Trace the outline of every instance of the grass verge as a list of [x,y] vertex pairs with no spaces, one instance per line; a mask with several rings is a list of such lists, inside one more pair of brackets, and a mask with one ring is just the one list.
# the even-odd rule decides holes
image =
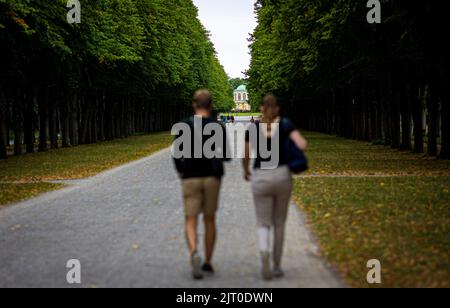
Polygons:
[[247,117],[252,117],[250,116],[256,117],[260,117],[261,115],[261,113],[254,113],[250,112],[242,113],[234,113],[230,112],[232,113],[226,113],[220,114],[225,116],[232,115],[236,117],[242,116]]
[[[294,200],[306,213],[310,225],[320,244],[322,253],[332,265],[337,268],[348,285],[356,287],[369,287],[366,278],[368,270],[366,266],[368,260],[379,259],[382,265],[382,287],[450,287],[450,257],[449,253],[450,241],[450,162],[431,159],[421,156],[319,134],[305,133],[311,144],[311,149],[308,153],[313,166],[310,172],[320,176],[298,178],[295,183]],[[345,177],[345,175],[358,175],[358,177]]]
[[368,143],[345,139],[323,134],[306,132],[305,134],[310,144],[310,148],[308,154],[311,164],[310,174],[357,175],[405,175],[409,176],[413,175],[442,176],[450,176],[450,161],[442,160],[427,157],[421,154],[413,154],[407,151],[403,152],[382,146],[375,146]]
[[167,147],[172,143],[172,136],[168,133],[157,133],[152,135],[135,136],[124,139],[70,148],[60,149],[42,153],[29,154],[0,161],[0,204],[5,204],[25,199],[50,190],[59,188],[60,185],[45,183],[54,180],[82,179],[137,159],[143,158]]
[[34,197],[40,194],[63,187],[64,186],[59,184],[45,183],[26,183],[24,184],[0,184],[0,208],[5,205],[23,200]]

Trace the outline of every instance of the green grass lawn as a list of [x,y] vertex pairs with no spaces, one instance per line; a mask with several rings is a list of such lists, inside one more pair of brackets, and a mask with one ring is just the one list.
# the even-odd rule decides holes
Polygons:
[[44,153],[27,154],[19,157],[12,157],[7,160],[0,161],[0,204],[5,204],[25,199],[60,187],[60,185],[51,184],[47,181],[58,180],[79,179],[88,177],[123,164],[149,155],[167,147],[172,143],[172,136],[168,133],[159,133],[149,135],[137,136],[89,145],[85,145],[77,147],[54,150]]
[[13,202],[17,202],[22,200],[36,196],[43,193],[63,187],[64,186],[59,184],[45,183],[41,182],[39,183],[28,183],[20,184],[16,183],[12,184],[0,184],[0,208],[3,206]]
[[232,113],[226,113],[220,114],[225,116],[230,115],[232,115],[236,117],[238,116],[242,116],[251,117],[251,116],[256,117],[260,117],[261,115],[262,114],[258,112],[256,113],[249,112],[245,113],[234,113],[230,112]]
[[306,136],[310,144],[308,155],[310,159],[311,167],[310,174],[367,175],[417,175],[450,176],[450,162],[427,157],[423,155],[412,154],[409,152],[401,152],[397,150],[382,146],[375,146],[368,143],[355,141],[317,133],[311,133],[307,132]]
[[369,259],[377,259],[381,261],[383,282],[381,287],[450,287],[450,162],[437,160],[385,148],[313,133],[306,134],[311,144],[309,155],[312,165],[311,173],[319,177],[305,177],[296,179],[294,196],[295,202],[307,213],[308,221],[320,244],[322,253],[332,265],[336,267],[349,286],[368,287],[366,280],[367,271],[366,264]]

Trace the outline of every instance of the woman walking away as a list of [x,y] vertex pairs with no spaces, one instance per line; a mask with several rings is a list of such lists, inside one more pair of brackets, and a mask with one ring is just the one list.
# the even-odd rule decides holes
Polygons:
[[[263,99],[261,107],[262,117],[261,123],[256,124],[258,138],[250,140],[250,131],[246,134],[245,157],[243,161],[244,175],[246,181],[251,181],[257,218],[258,229],[257,231],[262,260],[262,275],[264,280],[270,280],[274,277],[279,278],[284,276],[282,268],[282,259],[285,229],[293,184],[292,175],[288,166],[287,149],[286,144],[291,140],[300,149],[304,151],[307,149],[307,142],[289,119],[280,117],[280,109],[276,96],[268,95]],[[272,157],[275,152],[271,145],[277,143],[271,138],[279,138],[279,154],[278,164],[267,169],[265,162],[271,161],[271,157],[265,159],[261,157],[260,144],[264,137],[267,142],[261,146],[272,150]],[[257,150],[253,175],[250,170],[250,147]],[[271,266],[270,239],[270,234],[272,227],[274,231],[273,256],[273,271]]]

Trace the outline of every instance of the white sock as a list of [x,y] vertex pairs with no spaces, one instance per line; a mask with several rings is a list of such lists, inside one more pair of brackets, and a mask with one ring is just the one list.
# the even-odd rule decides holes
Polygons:
[[259,242],[260,251],[263,252],[269,252],[270,250],[270,229],[268,228],[262,227],[257,230]]

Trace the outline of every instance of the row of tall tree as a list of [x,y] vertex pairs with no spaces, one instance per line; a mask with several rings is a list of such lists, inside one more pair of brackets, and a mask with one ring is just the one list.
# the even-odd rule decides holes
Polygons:
[[255,102],[265,93],[272,92],[280,97],[288,114],[296,119],[303,128],[360,140],[380,142],[392,147],[421,153],[425,151],[430,155],[450,159],[450,113],[449,109],[450,69],[450,46],[446,40],[450,35],[450,25],[445,1],[429,1],[389,0],[381,1],[382,24],[370,24],[367,19],[369,9],[365,0],[257,0],[255,7],[259,23],[251,39],[252,64],[248,72],[250,96]]
[[192,93],[199,88],[207,88],[213,91],[218,110],[229,110],[233,105],[231,88],[228,83],[228,78],[216,55],[208,33],[199,21],[197,9],[190,0],[111,0],[81,1],[81,24],[71,24],[67,23],[67,0],[0,0],[0,158],[7,158],[9,145],[13,146],[15,156],[24,152],[45,151],[49,148],[67,147],[124,137],[138,133],[147,133],[170,129],[172,124],[188,113]]

